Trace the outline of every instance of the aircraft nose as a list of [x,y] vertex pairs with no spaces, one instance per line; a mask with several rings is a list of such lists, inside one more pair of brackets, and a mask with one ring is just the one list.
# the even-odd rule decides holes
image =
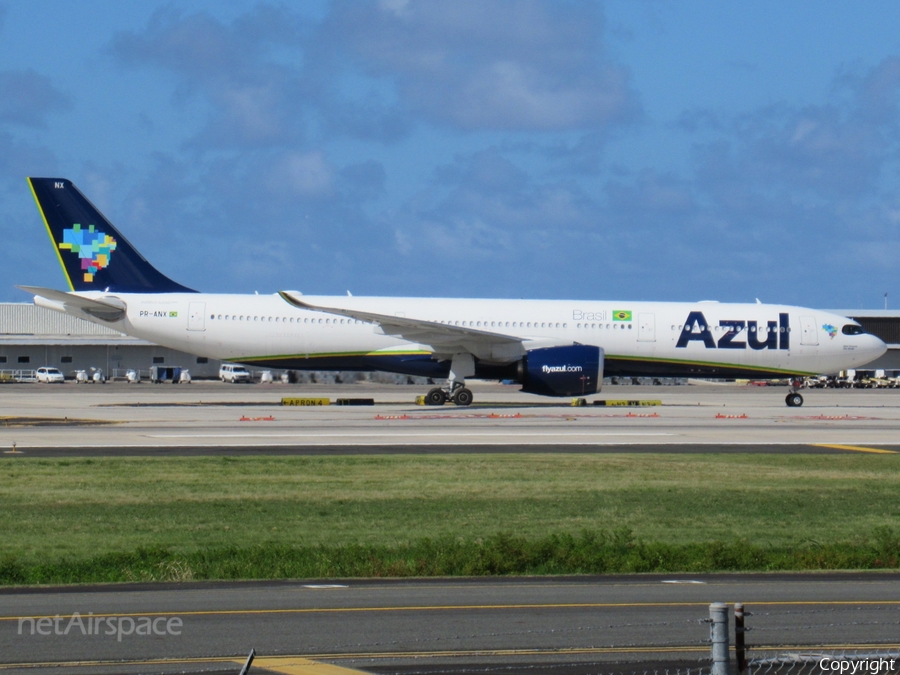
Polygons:
[[882,340],[876,336],[872,335],[867,335],[869,344],[866,347],[866,351],[871,354],[871,362],[885,354],[888,350],[887,344]]

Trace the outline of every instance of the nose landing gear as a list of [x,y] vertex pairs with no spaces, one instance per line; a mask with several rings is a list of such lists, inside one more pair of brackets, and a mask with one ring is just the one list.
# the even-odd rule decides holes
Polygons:
[[804,400],[802,395],[798,393],[799,389],[803,388],[804,384],[803,380],[792,380],[790,390],[785,399],[786,405],[789,407],[799,407],[803,405]]
[[798,407],[802,406],[803,402],[803,397],[798,393],[789,393],[786,397],[786,402],[787,406],[792,407]]

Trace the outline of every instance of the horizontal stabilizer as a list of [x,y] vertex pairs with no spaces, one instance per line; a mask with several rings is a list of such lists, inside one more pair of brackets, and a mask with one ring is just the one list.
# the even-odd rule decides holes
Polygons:
[[117,297],[106,297],[102,299],[95,299],[83,297],[75,294],[42,287],[24,286],[17,287],[40,298],[43,298],[62,305],[64,310],[77,309],[89,315],[105,321],[115,321],[123,317],[126,311],[126,304]]

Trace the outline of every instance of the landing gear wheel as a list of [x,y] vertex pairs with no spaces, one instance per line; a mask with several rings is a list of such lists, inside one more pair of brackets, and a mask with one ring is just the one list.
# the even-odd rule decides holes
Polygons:
[[441,406],[446,402],[446,396],[444,391],[440,388],[436,388],[431,390],[426,394],[425,399],[426,405]]
[[462,387],[455,391],[452,396],[452,401],[458,406],[469,406],[473,401],[473,394],[469,389]]
[[803,397],[798,393],[790,393],[786,396],[785,400],[788,407],[798,407],[802,406],[803,402]]

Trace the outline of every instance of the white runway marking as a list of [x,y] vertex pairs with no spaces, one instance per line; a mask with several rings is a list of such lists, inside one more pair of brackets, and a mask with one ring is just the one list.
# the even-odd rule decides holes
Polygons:
[[[420,432],[399,433],[395,431],[381,434],[376,432],[358,433],[311,433],[296,432],[287,434],[246,433],[224,434],[149,434],[144,436],[151,438],[251,438],[255,439],[280,438],[307,439],[312,438],[365,438],[370,439],[377,435],[393,438],[400,437],[412,438],[425,437],[436,437],[449,442],[447,432],[436,433]],[[676,434],[660,432],[594,432],[588,431],[569,433],[562,433],[551,430],[544,432],[533,430],[526,434],[512,434],[506,431],[502,431],[494,433],[482,431],[474,432],[453,432],[452,437],[468,436],[473,437],[478,437],[502,435],[504,439],[503,443],[508,445],[508,439],[524,436],[526,440],[533,440],[536,434],[542,434],[551,438],[570,437],[622,437],[671,436]]]
[[696,580],[664,580],[660,583],[669,584],[692,584],[705,585],[707,582]]

